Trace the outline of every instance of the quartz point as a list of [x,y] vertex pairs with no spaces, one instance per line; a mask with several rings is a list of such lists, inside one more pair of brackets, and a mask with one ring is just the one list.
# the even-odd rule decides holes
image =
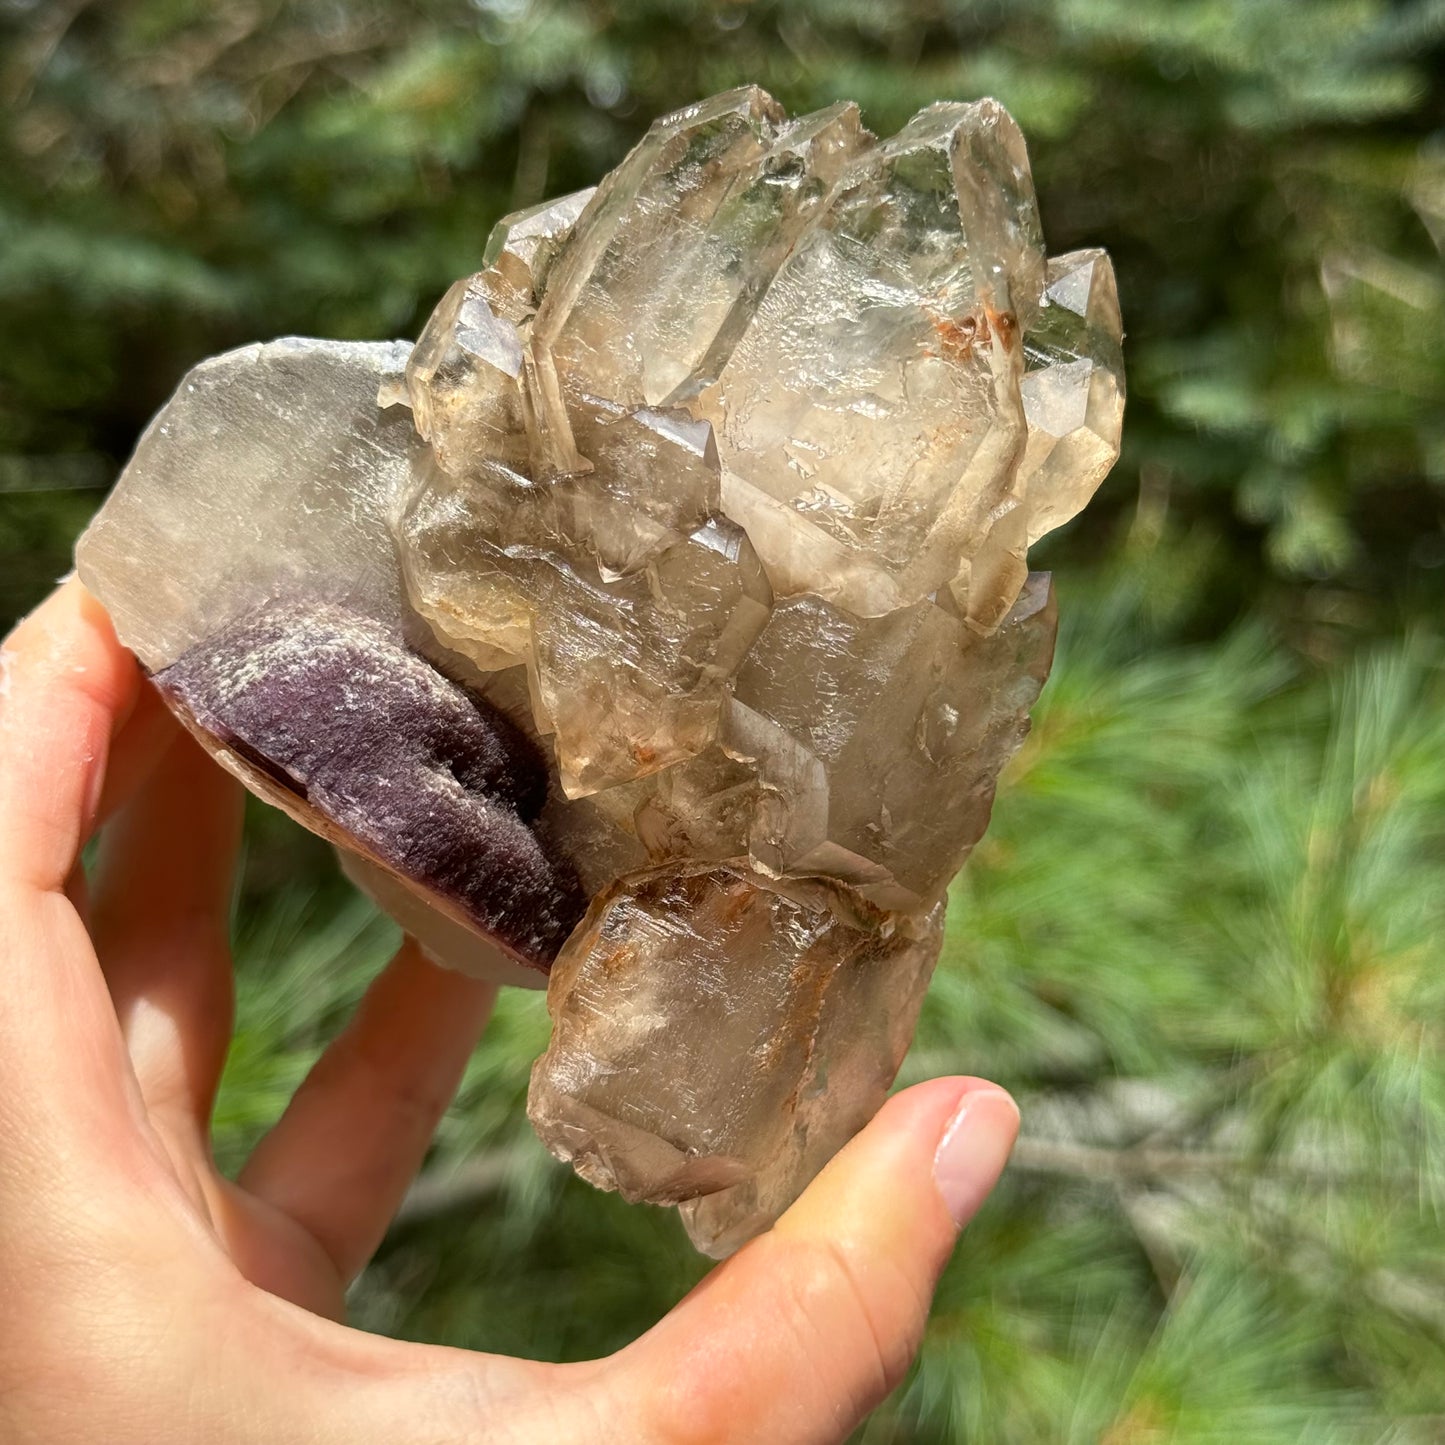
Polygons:
[[[898,921],[818,879],[785,885],[744,868],[693,864],[668,866],[627,877],[598,897],[554,966],[548,1001],[555,1020],[551,1045],[534,1067],[529,1108],[553,1146],[587,1180],[637,1201],[695,1202],[686,1221],[696,1242],[711,1248],[722,1235],[754,1233],[789,1202],[805,1159],[816,1169],[865,1121],[901,1063],[939,946],[938,908],[898,928]],[[636,1091],[637,1076],[659,1073],[673,1081],[666,1091]]]
[[906,1052],[939,950],[948,884],[986,828],[1000,771],[1020,745],[1052,659],[1057,610],[1049,577],[1029,570],[1028,547],[1081,510],[1118,456],[1124,399],[1122,328],[1111,262],[1099,249],[1047,258],[1023,136],[997,101],[939,102],[880,142],[846,102],[795,119],[751,85],[665,115],[598,186],[506,216],[412,344],[288,340],[229,353],[197,366],[154,422],[78,549],[79,570],[186,725],[250,787],[338,845],[347,874],[448,967],[547,990],[553,1038],[533,1070],[528,1113],[543,1142],[593,1184],[678,1209],[697,1248],[721,1257],[766,1228],[880,1105]]

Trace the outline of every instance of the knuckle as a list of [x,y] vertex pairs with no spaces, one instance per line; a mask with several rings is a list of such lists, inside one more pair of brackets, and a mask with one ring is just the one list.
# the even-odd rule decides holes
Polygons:
[[707,1330],[672,1336],[660,1362],[654,1355],[644,1374],[646,1409],[633,1417],[634,1439],[657,1445],[772,1445],[780,1441],[844,1438],[857,1422],[903,1381],[921,1340],[929,1304],[912,1275],[898,1263],[872,1256],[861,1257],[837,1242],[766,1236],[749,1245],[730,1290],[715,1304]]
[[802,1330],[829,1342],[830,1351],[854,1362],[849,1383],[860,1413],[872,1407],[901,1383],[920,1345],[927,1316],[927,1301],[921,1299],[904,1273],[885,1259],[858,1261],[834,1240],[824,1239],[810,1246],[806,1283],[794,1292]]

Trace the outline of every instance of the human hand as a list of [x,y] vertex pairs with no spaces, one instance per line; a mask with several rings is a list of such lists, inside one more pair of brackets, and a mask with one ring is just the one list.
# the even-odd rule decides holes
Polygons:
[[[770,1231],[720,1267],[642,1338],[605,1360],[559,1366],[386,1340],[341,1325],[344,1289],[375,1249],[455,1088],[492,1003],[493,989],[435,968],[405,943],[234,1183],[219,1175],[209,1151],[209,1117],[232,1025],[228,906],[240,815],[238,790],[171,718],[91,596],[71,581],[19,626],[0,652],[0,1435],[10,1445],[79,1441],[119,1445],[369,1442],[406,1445],[548,1440],[676,1445],[837,1442],[901,1379],[921,1336],[933,1287],[956,1236],[998,1179],[1017,1130],[1017,1109],[998,1087],[970,1078],[938,1079],[897,1094]],[[101,827],[100,862],[88,887],[79,854]]]

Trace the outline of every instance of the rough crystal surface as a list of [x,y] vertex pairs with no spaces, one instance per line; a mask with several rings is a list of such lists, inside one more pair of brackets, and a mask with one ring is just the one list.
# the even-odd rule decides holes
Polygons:
[[788,1127],[781,1147],[735,1185],[683,1202],[680,1213],[690,1238],[702,1252],[723,1258],[767,1228],[797,1197],[828,1160],[863,1127],[882,1104],[911,1043],[921,1006],[942,945],[943,906],[911,919],[887,939],[872,936],[818,981],[820,993],[809,1026],[808,1060],[789,1103]]
[[553,958],[582,912],[581,888],[569,863],[549,855],[532,827],[546,801],[546,772],[541,757],[518,731],[412,652],[390,628],[335,606],[267,606],[213,633],[155,676],[157,687],[192,721],[336,825],[374,861],[409,882],[429,888],[522,961]]
[[235,353],[198,367],[156,422],[80,550],[81,569],[189,724],[255,789],[347,849],[347,872],[444,960],[503,978],[511,957],[551,969],[552,1043],[534,1071],[528,1111],[541,1138],[588,1179],[637,1199],[676,1204],[697,1246],[723,1255],[769,1224],[880,1103],[904,1055],[937,954],[947,884],[986,827],[1000,770],[1020,744],[1052,658],[1056,611],[1049,578],[1029,571],[1028,547],[1081,510],[1118,455],[1124,395],[1121,319],[1111,263],[1096,249],[1047,258],[1023,135],[996,101],[938,103],[880,142],[846,103],[793,119],[757,87],[741,87],[661,118],[599,186],[503,218],[473,274],[444,295],[414,348],[290,341]]
[[1039,576],[992,637],[980,638],[941,606],[925,601],[878,618],[859,618],[814,595],[779,602],[736,680],[737,700],[773,723],[818,761],[819,798],[796,791],[751,833],[752,855],[771,871],[839,877],[855,883],[864,895],[889,907],[915,908],[938,897],[988,823],[997,774],[1027,732],[1027,712],[1047,675],[1053,652],[1055,612],[1048,578]]
[[[915,934],[892,927],[893,919],[816,880],[788,887],[743,869],[685,864],[633,875],[601,895],[555,965],[547,997],[554,1027],[550,1048],[535,1066],[528,1111],[543,1140],[590,1181],[631,1198],[674,1203],[709,1196],[709,1207],[688,1221],[695,1240],[704,1250],[726,1249],[790,1203],[816,1168],[877,1108],[901,1061],[936,952],[936,922],[930,915]],[[826,1119],[831,1143],[807,1137],[815,1119]]]
[[123,478],[76,548],[80,577],[105,602],[123,639],[152,671],[168,665],[194,644],[270,599],[304,596],[345,606],[381,621],[397,617],[400,604],[399,570],[388,533],[388,511],[422,449],[404,410],[378,411],[377,390],[400,374],[408,353],[403,343],[347,343],[290,338],[227,353],[197,365],[142,437]]

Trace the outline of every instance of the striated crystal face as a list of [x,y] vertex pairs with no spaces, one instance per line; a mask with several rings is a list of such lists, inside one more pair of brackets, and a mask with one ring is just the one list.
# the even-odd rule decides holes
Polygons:
[[187,721],[246,782],[342,847],[348,873],[449,965],[514,982],[549,966],[553,1042],[534,1070],[528,1113],[543,1142],[597,1185],[679,1207],[697,1247],[723,1255],[769,1224],[880,1104],[906,1050],[940,945],[945,889],[986,827],[1000,770],[1020,744],[1052,658],[1056,613],[1049,577],[1028,571],[1028,546],[1082,509],[1118,455],[1124,395],[1119,305],[1109,258],[1095,249],[1047,258],[1022,134],[996,101],[938,103],[880,142],[846,103],[792,120],[758,88],[745,86],[664,117],[599,185],[500,221],[474,274],[449,289],[413,348],[291,341],[222,356],[195,370],[153,426],[79,551],[80,569]]
[[[878,615],[921,600],[953,577],[969,534],[1007,490],[1024,436],[1017,323],[1009,309],[1009,284],[1042,273],[1042,251],[978,215],[978,243],[971,245],[959,201],[961,187],[989,191],[993,174],[1012,171],[1009,148],[1023,149],[1011,120],[994,105],[931,106],[885,144],[865,148],[839,178],[824,214],[788,256],[720,375],[699,399],[699,409],[717,428],[729,507],[757,534],[757,545],[781,592],[816,592],[862,615]],[[1032,238],[1037,232],[1029,186],[1018,230]]]
[[114,491],[77,545],[77,565],[82,578],[107,606],[122,639],[151,671],[173,664],[184,651],[269,600],[309,596],[378,620],[397,617],[402,604],[399,571],[387,531],[389,511],[424,448],[403,413],[375,407],[378,388],[395,382],[408,356],[405,343],[349,343],[290,338],[229,352],[196,366],[145,432]]

